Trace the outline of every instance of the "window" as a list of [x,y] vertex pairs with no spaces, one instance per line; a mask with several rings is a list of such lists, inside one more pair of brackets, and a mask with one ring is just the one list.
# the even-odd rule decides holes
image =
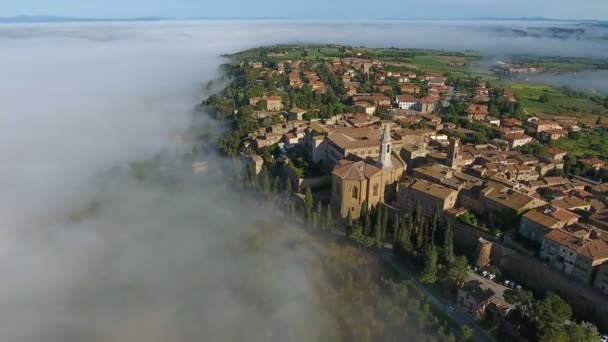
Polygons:
[[392,146],[388,145],[386,147],[386,153],[390,153],[390,147]]
[[376,183],[375,185],[374,183],[373,190],[373,196],[377,196],[378,194],[379,185]]
[[358,189],[356,186],[352,188],[352,197],[353,199],[357,199],[358,197]]

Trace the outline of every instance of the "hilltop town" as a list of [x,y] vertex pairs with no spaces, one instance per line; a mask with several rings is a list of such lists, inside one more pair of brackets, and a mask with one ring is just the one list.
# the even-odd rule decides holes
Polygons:
[[[249,50],[229,57],[233,60],[222,68],[231,81],[223,91],[204,100],[204,108],[217,119],[230,121],[228,132],[217,138],[217,147],[223,154],[246,161],[243,182],[271,196],[287,191],[290,200],[283,204],[294,217],[299,210],[308,225],[337,229],[364,246],[391,246],[400,260],[418,259],[423,283],[432,284],[443,278],[441,273],[453,274],[457,309],[479,321],[489,320],[500,326],[501,334],[519,340],[536,328],[546,335],[562,320],[530,328],[523,299],[529,290],[539,297],[546,293],[558,293],[573,309],[577,318],[593,322],[604,329],[608,328],[608,189],[602,181],[608,174],[608,125],[604,119],[606,98],[585,98],[594,108],[593,118],[582,109],[573,114],[554,115],[526,105],[531,95],[491,74],[475,74],[466,70],[478,57],[473,53],[354,48],[339,46],[281,46]],[[551,93],[543,93],[534,100],[541,104],[551,101]]]

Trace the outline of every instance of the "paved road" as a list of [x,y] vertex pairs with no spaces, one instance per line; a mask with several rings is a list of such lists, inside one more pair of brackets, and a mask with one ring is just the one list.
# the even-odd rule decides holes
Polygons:
[[[461,326],[466,325],[470,326],[473,330],[473,334],[475,341],[493,342],[496,340],[484,331],[472,318],[472,317],[456,308],[456,304],[454,300],[449,301],[436,295],[430,291],[421,283],[416,279],[416,275],[409,270],[398,263],[394,259],[391,251],[385,248],[380,255],[383,260],[400,273],[410,279],[412,283],[430,299],[435,306]],[[447,305],[451,305],[456,309],[452,312],[447,309]]]

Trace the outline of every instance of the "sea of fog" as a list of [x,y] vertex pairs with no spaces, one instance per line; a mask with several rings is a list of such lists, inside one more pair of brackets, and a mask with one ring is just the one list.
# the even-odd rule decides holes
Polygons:
[[[525,22],[440,22],[436,21],[339,23],[315,22],[178,21],[150,23],[127,23],[0,25],[0,274],[0,341],[30,342],[107,341],[181,341],[185,330],[205,341],[264,340],[270,338],[257,327],[289,322],[293,340],[315,340],[309,333],[321,324],[312,281],[297,263],[307,251],[284,251],[275,266],[243,283],[243,271],[252,269],[255,257],[232,245],[256,229],[256,222],[265,219],[265,213],[233,193],[212,176],[201,182],[200,191],[167,192],[160,188],[118,178],[100,185],[99,173],[132,160],[149,158],[172,145],[172,136],[189,126],[193,107],[205,96],[205,84],[218,76],[216,67],[225,61],[219,55],[266,44],[287,43],[335,43],[381,47],[385,46],[463,50],[472,48],[495,56],[512,53],[530,53],[566,56],[607,56],[607,46],[592,39],[521,38],[501,30],[550,24]],[[253,307],[242,294],[253,289],[269,289],[279,300],[268,307]],[[69,220],[74,211],[85,210],[93,199],[97,205],[81,220]],[[212,162],[221,166],[222,160],[215,158]]]

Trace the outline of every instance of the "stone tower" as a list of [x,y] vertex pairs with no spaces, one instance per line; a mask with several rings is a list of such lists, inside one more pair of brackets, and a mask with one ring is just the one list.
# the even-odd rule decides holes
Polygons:
[[459,138],[455,137],[451,137],[449,141],[449,145],[447,153],[447,165],[452,168],[457,168],[459,165],[458,160],[461,159],[460,152],[460,142]]
[[379,166],[385,169],[390,169],[392,166],[391,156],[392,148],[392,142],[389,125],[386,125],[382,136],[381,145],[381,150],[379,162]]
[[477,247],[475,253],[475,265],[479,267],[485,267],[489,265],[491,260],[490,259],[491,257],[492,243],[482,238],[478,239]]

